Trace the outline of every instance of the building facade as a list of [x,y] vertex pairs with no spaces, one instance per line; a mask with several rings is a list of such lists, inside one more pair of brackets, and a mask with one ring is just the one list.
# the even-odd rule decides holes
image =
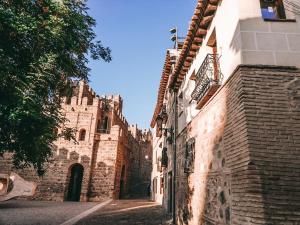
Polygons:
[[[131,185],[141,182],[150,182],[151,164],[151,159],[144,156],[150,155],[152,135],[150,131],[141,131],[136,126],[129,126],[125,118],[122,113],[123,101],[120,96],[112,96],[98,97],[92,89],[83,82],[75,82],[73,86],[73,92],[72,97],[63,99],[62,110],[67,120],[64,126],[76,129],[76,143],[73,141],[68,141],[62,138],[58,139],[54,144],[55,148],[52,157],[46,165],[46,172],[43,177],[36,176],[36,172],[31,168],[27,168],[16,172],[29,181],[33,181],[37,183],[37,190],[34,199],[61,201],[101,201],[105,199],[112,198],[116,199],[124,197],[129,194]],[[3,173],[8,173],[13,170],[11,157],[8,153],[0,161],[0,171]],[[143,171],[143,173],[136,173],[136,171]],[[143,176],[148,173],[148,178]]]
[[164,143],[161,154],[167,156],[167,164],[159,175],[165,177],[163,194],[160,198],[154,199],[160,202],[173,213],[176,224],[237,224],[241,225],[264,224],[287,224],[294,225],[300,223],[300,175],[300,144],[299,140],[300,130],[300,69],[300,18],[299,14],[300,1],[262,0],[199,0],[190,24],[186,38],[174,61],[168,59],[169,50],[166,59],[169,69],[163,73],[158,94],[158,100],[151,124],[154,129],[153,158],[155,162],[156,139]]

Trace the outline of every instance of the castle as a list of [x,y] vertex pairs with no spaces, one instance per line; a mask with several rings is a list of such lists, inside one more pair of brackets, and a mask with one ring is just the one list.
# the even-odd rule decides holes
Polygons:
[[[73,83],[72,92],[72,97],[63,97],[62,110],[67,120],[64,126],[76,129],[76,143],[73,141],[68,141],[62,138],[58,139],[54,144],[53,156],[45,166],[46,172],[43,177],[38,177],[32,168],[16,171],[27,180],[37,182],[37,191],[34,198],[39,200],[68,201],[100,201],[110,198],[118,199],[127,196],[134,184],[150,182],[151,164],[152,153],[151,142],[152,136],[151,132],[146,130],[142,131],[137,128],[137,125],[129,125],[122,113],[123,101],[119,95],[115,96],[110,96],[98,97],[92,89],[82,81]],[[3,159],[0,160],[0,172],[8,173],[13,170],[10,154],[5,154]]]

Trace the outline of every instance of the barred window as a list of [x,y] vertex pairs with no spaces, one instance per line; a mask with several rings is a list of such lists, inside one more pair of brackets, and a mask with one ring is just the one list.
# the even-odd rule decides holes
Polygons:
[[168,165],[168,160],[167,149],[165,146],[162,151],[162,167],[167,167]]
[[184,168],[184,172],[187,173],[192,173],[194,172],[194,168],[195,152],[195,140],[196,139],[192,138],[191,139],[190,138],[186,144],[186,154]]

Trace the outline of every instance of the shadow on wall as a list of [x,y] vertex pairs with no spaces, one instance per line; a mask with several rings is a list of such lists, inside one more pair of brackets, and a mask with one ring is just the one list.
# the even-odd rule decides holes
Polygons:
[[[182,179],[177,187],[181,185],[186,186],[185,192],[177,191],[179,224],[204,224],[240,224],[265,223],[276,224],[300,221],[299,208],[300,179],[298,175],[300,170],[299,149],[298,139],[300,132],[298,128],[300,115],[299,111],[300,101],[299,90],[300,74],[298,69],[255,66],[242,66],[236,72],[193,121],[189,135],[196,138],[196,147],[195,170],[186,180]],[[179,196],[182,192],[185,196]]]
[[113,194],[116,188],[114,183],[115,177],[115,167],[113,166],[108,165],[104,162],[97,162],[96,161],[95,166],[92,167],[91,179],[89,188],[88,197],[90,201],[100,201],[107,198],[114,198]]
[[[300,115],[299,110],[300,101],[299,90],[300,76],[298,70],[291,68],[252,65],[240,67],[202,109],[192,122],[181,145],[193,136],[196,140],[195,172],[186,177],[182,176],[176,185],[181,190],[177,192],[176,200],[177,206],[178,224],[251,224],[255,222],[260,223],[280,224],[287,223],[294,224],[300,221],[300,201],[298,197],[300,192],[300,177],[296,174],[300,173],[299,144],[298,139],[300,132],[298,128]],[[230,50],[235,53],[250,48],[245,41],[241,42],[240,27],[237,27],[231,41]],[[240,21],[244,26],[258,24],[275,30],[277,25],[273,23],[266,23],[260,18],[251,18]],[[184,107],[182,116],[188,119],[191,115],[190,107]],[[258,57],[251,59],[246,53],[246,58],[249,62],[253,60],[258,61]],[[183,162],[179,160],[179,170],[183,170]],[[288,23],[287,27],[299,26],[295,23]],[[189,103],[190,99],[185,96],[184,101]],[[185,154],[183,150],[179,150],[180,154]],[[177,158],[186,158],[179,154]]]

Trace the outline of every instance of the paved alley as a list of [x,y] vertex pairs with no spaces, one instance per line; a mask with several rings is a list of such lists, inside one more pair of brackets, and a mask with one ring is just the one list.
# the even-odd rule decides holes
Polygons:
[[99,210],[75,224],[78,225],[131,225],[138,224],[141,225],[153,225],[168,224],[168,219],[165,214],[164,210],[162,206],[158,204],[145,199],[131,200],[117,200],[112,202],[103,208]]
[[36,201],[30,201],[14,200],[4,202],[0,202],[0,225],[59,225],[90,209],[94,207],[100,203],[82,202],[58,202]]

